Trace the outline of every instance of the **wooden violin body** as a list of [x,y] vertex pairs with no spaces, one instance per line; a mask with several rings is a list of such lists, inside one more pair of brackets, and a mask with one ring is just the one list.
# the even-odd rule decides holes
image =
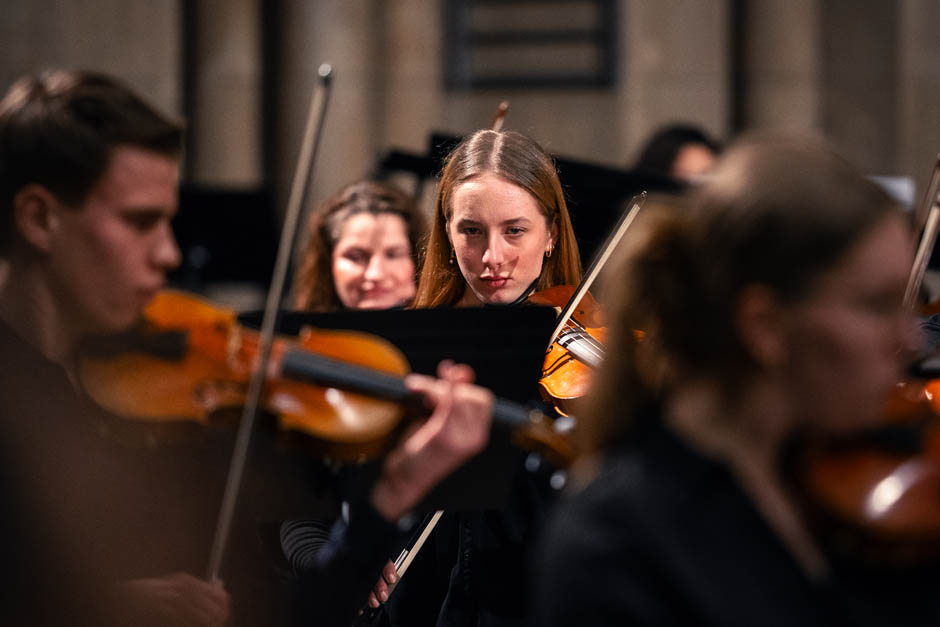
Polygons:
[[[595,371],[603,361],[603,346],[606,339],[606,332],[600,307],[588,292],[576,306],[571,317],[571,323],[566,325],[548,348],[539,385],[546,400],[552,403],[561,414],[568,415],[575,413],[578,400],[584,397],[590,389]],[[572,296],[574,288],[570,286],[559,286],[530,295],[528,302],[562,308]]]
[[[235,312],[218,308],[185,293],[166,291],[157,295],[145,312],[145,333],[127,339],[120,351],[108,350],[86,355],[78,367],[83,388],[94,401],[115,414],[140,422],[156,423],[189,420],[205,426],[220,409],[241,408],[258,353],[258,333],[237,323]],[[261,402],[262,408],[278,417],[278,428],[289,434],[301,434],[312,443],[329,444],[323,448],[331,455],[343,460],[372,456],[380,450],[401,419],[403,410],[400,404],[277,376],[268,376]],[[409,371],[406,359],[395,347],[382,339],[353,332],[305,330],[299,338],[277,338],[272,349],[272,371],[277,371],[286,352],[300,350],[401,377]]]
[[852,554],[867,561],[903,565],[940,557],[940,412],[940,380],[907,382],[899,384],[886,405],[886,424],[850,438],[810,445],[798,465],[799,489],[824,542],[840,553]]

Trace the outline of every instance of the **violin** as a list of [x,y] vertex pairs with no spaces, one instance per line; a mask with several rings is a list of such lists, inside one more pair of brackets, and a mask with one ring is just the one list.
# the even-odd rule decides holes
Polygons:
[[[158,294],[145,310],[142,328],[133,334],[110,341],[83,355],[78,364],[79,381],[90,398],[111,413],[145,424],[184,420],[207,426],[219,410],[244,404],[249,381],[258,363],[259,333],[238,323],[236,312],[218,307],[187,294],[166,290]],[[305,442],[313,452],[334,461],[356,463],[377,457],[391,445],[407,412],[420,405],[420,398],[406,388],[402,377],[410,371],[407,361],[397,348],[381,338],[358,332],[305,329],[298,337],[275,337],[259,405],[277,418],[277,428],[291,439]],[[565,437],[555,431],[549,418],[508,400],[496,399],[492,417],[512,427],[517,445],[538,451],[562,467],[573,459],[573,450]]]
[[920,381],[914,380],[898,384],[885,406],[885,424],[842,438],[812,443],[799,454],[796,478],[801,499],[818,534],[825,545],[842,554],[860,557],[865,561],[902,566],[937,557],[940,551],[940,380]]
[[[573,414],[578,400],[585,396],[590,388],[594,371],[602,364],[604,353],[604,343],[606,339],[606,328],[600,306],[587,292],[574,309],[569,321],[548,348],[539,384],[545,398],[553,404],[560,413],[567,415]],[[557,286],[531,295],[526,302],[560,308],[571,300],[575,288],[571,286]]]
[[590,387],[594,372],[603,361],[606,330],[601,308],[588,291],[604,266],[637,216],[645,201],[647,194],[643,192],[632,199],[577,287],[557,286],[531,295],[526,302],[551,306],[561,309],[548,347],[540,384],[545,400],[552,403],[559,413],[566,416],[573,413],[579,399],[584,397]]

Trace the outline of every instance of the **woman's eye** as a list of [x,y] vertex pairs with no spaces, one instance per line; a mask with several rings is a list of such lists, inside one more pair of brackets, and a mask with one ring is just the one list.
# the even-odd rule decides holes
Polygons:
[[479,235],[481,231],[478,227],[465,226],[460,228],[460,232],[465,235],[472,236]]
[[507,233],[511,235],[521,235],[525,233],[526,229],[522,227],[510,227],[507,229]]
[[352,250],[347,252],[342,256],[355,263],[359,264],[363,264],[367,263],[368,259],[368,255],[362,251]]

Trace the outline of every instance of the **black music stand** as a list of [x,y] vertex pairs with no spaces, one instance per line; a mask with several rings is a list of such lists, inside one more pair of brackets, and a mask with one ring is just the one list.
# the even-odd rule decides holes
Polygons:
[[[304,325],[322,329],[355,330],[383,337],[398,347],[406,356],[413,372],[433,374],[439,362],[445,358],[470,365],[476,373],[477,383],[490,389],[499,397],[525,404],[539,400],[538,384],[546,349],[555,321],[556,313],[551,307],[525,306],[443,309],[364,311],[359,310],[328,313],[282,312],[278,327],[280,333],[291,335],[298,333]],[[525,453],[512,446],[507,428],[495,424],[489,446],[435,489],[418,509],[424,512],[438,509],[459,510],[499,509],[507,503],[514,474],[521,470]],[[261,314],[254,312],[241,315],[242,322],[248,325],[259,325]],[[357,489],[367,489],[374,477],[367,477]]]

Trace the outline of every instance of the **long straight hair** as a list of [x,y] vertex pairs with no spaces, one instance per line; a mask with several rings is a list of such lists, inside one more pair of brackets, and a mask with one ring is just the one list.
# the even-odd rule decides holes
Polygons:
[[447,236],[447,227],[452,215],[451,203],[455,189],[463,183],[485,173],[492,173],[524,189],[536,200],[549,228],[557,226],[557,238],[552,256],[545,258],[537,286],[538,290],[565,284],[575,285],[580,280],[581,270],[579,253],[561,186],[553,161],[535,141],[517,132],[481,130],[466,138],[451,152],[444,165],[438,191],[434,220],[425,253],[415,300],[415,307],[453,306],[459,301],[467,286],[457,264],[451,263],[453,248]]

